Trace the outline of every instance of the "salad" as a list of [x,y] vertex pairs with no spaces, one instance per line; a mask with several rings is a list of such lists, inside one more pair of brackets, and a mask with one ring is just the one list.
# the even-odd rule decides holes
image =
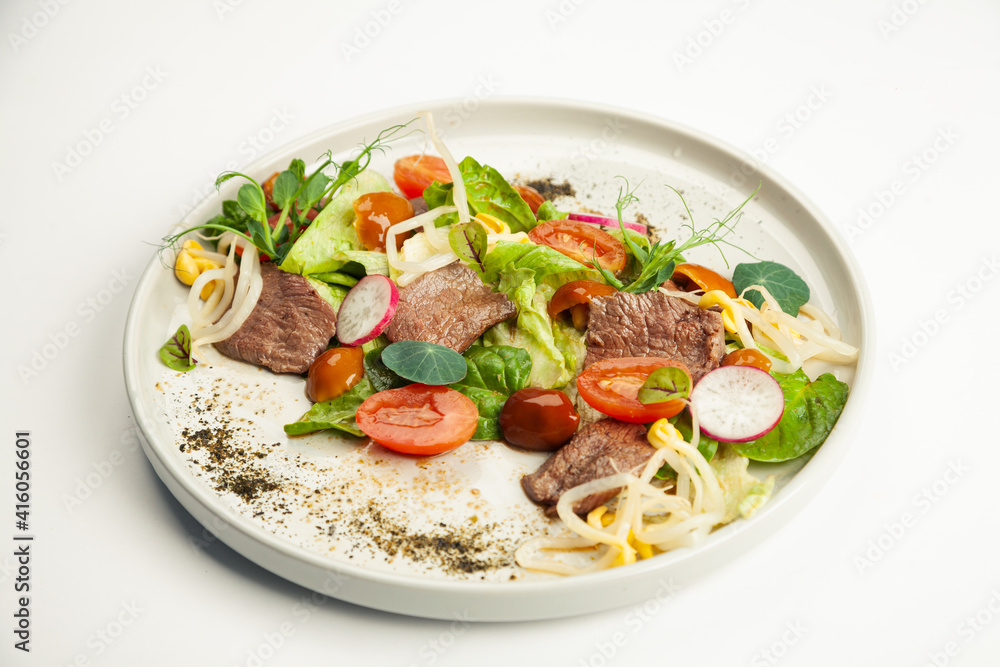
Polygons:
[[[177,372],[196,371],[206,344],[231,357],[284,373],[300,374],[312,409],[283,428],[290,437],[332,429],[413,457],[441,455],[471,440],[497,440],[522,449],[552,453],[539,469],[522,480],[523,491],[570,532],[566,537],[538,537],[519,546],[516,562],[528,569],[572,575],[628,563],[700,541],[718,526],[751,514],[771,496],[775,479],[750,475],[748,462],[778,463],[806,455],[825,441],[845,404],[850,389],[829,372],[810,378],[802,368],[810,358],[836,364],[854,363],[858,349],[844,342],[833,319],[810,301],[809,287],[791,268],[765,259],[737,264],[730,272],[723,251],[736,248],[728,240],[752,194],[729,214],[699,229],[688,208],[681,238],[653,240],[646,224],[626,219],[637,194],[624,179],[612,216],[561,210],[536,189],[513,182],[471,156],[455,161],[427,113],[422,117],[439,158],[425,153],[396,159],[391,182],[369,167],[372,155],[406,132],[409,124],[389,128],[342,165],[329,155],[311,170],[300,159],[262,183],[234,171],[219,176],[218,185],[234,177],[246,181],[213,219],[164,241],[176,250],[172,269],[188,291],[189,320],[159,350],[162,361]],[[726,270],[686,262],[683,254],[705,244],[717,247]]]

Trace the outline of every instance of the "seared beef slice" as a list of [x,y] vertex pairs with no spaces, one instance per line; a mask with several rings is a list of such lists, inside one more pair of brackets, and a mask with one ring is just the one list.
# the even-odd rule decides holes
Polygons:
[[440,344],[460,352],[466,349],[490,327],[516,314],[516,307],[504,294],[492,292],[473,271],[458,261],[438,270],[425,273],[401,289],[396,312],[386,332],[387,337],[393,342],[404,340],[418,340]]
[[721,315],[717,312],[703,310],[681,299],[655,291],[639,294],[620,292],[607,296],[595,298],[591,304],[586,340],[587,346],[586,367],[597,361],[612,358],[654,356],[668,358],[686,365],[695,382],[706,373],[718,366],[725,351],[724,327]]
[[[557,450],[535,473],[522,477],[522,486],[529,497],[535,502],[551,506],[548,511],[552,514],[560,497],[565,491],[585,483],[621,472],[628,472],[645,463],[656,450],[648,443],[645,427],[641,425],[622,422],[614,419],[605,419],[585,426],[573,436],[569,443]],[[587,496],[573,506],[574,513],[584,514],[614,497],[621,489],[613,489],[606,492]]]
[[327,302],[323,300],[303,276],[282,271],[269,262],[261,264],[263,283],[261,295],[251,315],[231,337],[214,344],[221,353],[232,358],[268,368],[277,373],[305,373],[313,361],[326,347],[336,331],[336,313]]

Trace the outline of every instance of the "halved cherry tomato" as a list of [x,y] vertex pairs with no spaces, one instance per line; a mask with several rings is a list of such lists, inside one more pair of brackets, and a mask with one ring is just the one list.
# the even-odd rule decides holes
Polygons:
[[604,296],[615,293],[615,288],[600,282],[584,279],[566,283],[558,288],[549,303],[547,309],[550,317],[555,318],[565,311],[569,310],[574,326],[581,330],[586,328],[589,311],[589,304],[595,296]]
[[394,166],[394,181],[406,198],[421,197],[426,187],[436,180],[442,183],[452,183],[452,178],[443,159],[439,157],[426,155],[412,155],[398,159]]
[[[386,232],[390,226],[413,217],[414,213],[413,207],[409,200],[391,192],[375,192],[362,195],[352,203],[356,216],[354,226],[360,241],[368,250],[386,252]],[[396,238],[397,251],[402,247],[402,242],[413,233],[405,234],[398,234]]]
[[529,232],[529,237],[533,242],[546,245],[579,262],[593,268],[592,260],[596,257],[599,264],[604,268],[613,272],[621,271],[626,265],[626,256],[623,244],[611,235],[601,230],[597,226],[569,220],[549,220],[537,226]]
[[536,451],[552,451],[567,443],[577,430],[580,418],[568,396],[560,390],[529,387],[514,392],[504,404],[498,419],[498,423],[505,440],[514,446]]
[[546,200],[537,190],[527,185],[513,185],[514,188],[531,209],[532,213],[537,214],[539,208]]
[[634,357],[630,358],[607,359],[593,363],[578,376],[577,385],[580,395],[590,405],[604,414],[630,423],[649,423],[661,418],[673,417],[681,411],[685,404],[682,400],[667,401],[659,403],[643,404],[637,398],[638,393],[647,378],[654,370],[666,366],[673,366],[689,372],[684,364],[666,358],[654,357]]
[[676,266],[671,279],[680,287],[686,291],[693,291],[700,289],[706,292],[714,290],[722,290],[731,298],[738,298],[733,283],[713,270],[701,265],[690,263],[683,263]]
[[323,402],[339,397],[360,382],[364,375],[363,359],[364,353],[361,347],[337,347],[325,351],[316,358],[309,368],[306,385],[306,395],[312,402]]
[[468,441],[476,431],[478,420],[478,411],[473,401],[457,391],[443,386],[413,384],[400,388],[378,392],[364,401],[356,412],[356,421],[360,429],[378,443],[397,452],[415,455],[432,455],[449,451]]
[[720,365],[727,366],[731,365],[746,366],[752,366],[766,372],[770,371],[772,365],[770,360],[760,351],[750,348],[742,348],[729,353],[724,356]]

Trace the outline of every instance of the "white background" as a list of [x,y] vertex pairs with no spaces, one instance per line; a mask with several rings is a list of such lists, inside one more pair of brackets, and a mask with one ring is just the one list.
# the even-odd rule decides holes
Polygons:
[[[192,1],[162,3],[5,1],[0,12],[0,137],[4,214],[0,220],[0,254],[4,286],[0,544],[13,535],[13,433],[30,428],[33,439],[32,653],[13,650],[14,563],[10,548],[0,547],[0,663],[7,665],[304,665],[308,664],[463,665],[526,664],[579,665],[623,664],[641,658],[681,665],[987,665],[1000,655],[996,409],[998,257],[996,154],[1000,122],[1000,6],[995,2],[716,0],[709,2],[336,2]],[[763,545],[678,592],[670,601],[560,621],[465,626],[396,616],[327,599],[305,616],[292,612],[310,593],[259,568],[210,537],[170,496],[136,444],[120,363],[123,325],[137,279],[160,236],[206,193],[215,174],[335,122],[398,104],[478,95],[539,96],[607,103],[681,122],[731,143],[785,175],[825,211],[855,252],[871,290],[878,325],[876,373],[864,422],[842,467],[814,501]],[[36,354],[58,342],[59,352],[31,367]],[[68,162],[68,152],[83,143],[87,156]]]

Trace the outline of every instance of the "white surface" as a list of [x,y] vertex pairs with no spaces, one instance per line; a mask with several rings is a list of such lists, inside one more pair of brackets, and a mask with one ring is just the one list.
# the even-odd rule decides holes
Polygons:
[[[377,664],[505,664],[528,651],[537,663],[602,665],[649,657],[684,663],[771,665],[985,664],[1000,652],[1000,577],[996,568],[994,389],[988,338],[996,328],[998,234],[992,212],[1000,103],[1000,8],[987,1],[794,3],[788,0],[685,3],[510,2],[488,14],[471,3],[277,3],[206,1],[167,4],[7,2],[0,11],[6,50],[0,59],[4,201],[0,248],[11,308],[4,331],[4,466],[0,480],[0,542],[13,545],[13,432],[27,427],[33,434],[32,654],[14,651],[11,631],[3,628],[0,664],[290,665],[364,658]],[[743,148],[790,179],[840,226],[864,269],[877,308],[879,365],[869,413],[835,479],[781,531],[742,558],[675,592],[665,581],[648,604],[565,621],[482,625],[415,620],[322,599],[251,564],[202,530],[160,484],[133,437],[119,356],[125,311],[150,249],[148,245],[206,193],[215,174],[336,121],[413,100],[476,96],[537,95],[607,102],[679,121]],[[13,628],[13,546],[0,548],[0,615]],[[98,143],[71,173],[55,174],[70,145]],[[344,50],[371,21],[371,42],[352,54]],[[37,377],[18,376],[45,349]],[[599,139],[580,150],[602,151]]]

